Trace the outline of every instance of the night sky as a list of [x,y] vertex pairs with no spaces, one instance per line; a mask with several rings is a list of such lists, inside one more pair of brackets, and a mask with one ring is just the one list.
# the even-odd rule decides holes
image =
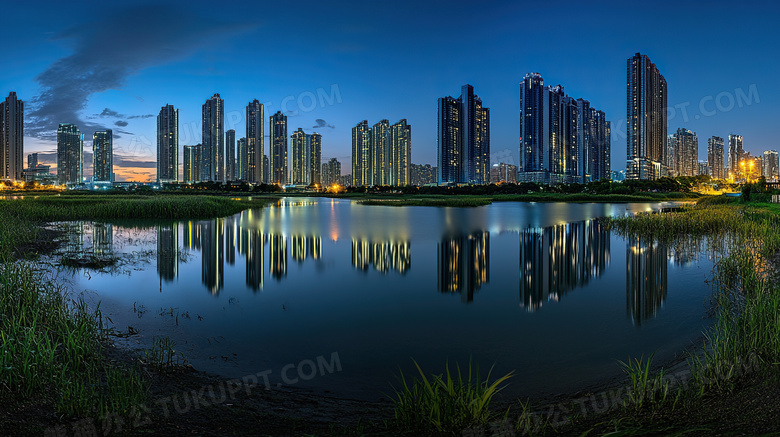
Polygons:
[[412,126],[412,162],[436,164],[436,98],[459,94],[460,86],[470,82],[491,112],[491,149],[494,160],[518,163],[518,84],[527,72],[541,72],[546,85],[562,84],[569,96],[586,98],[612,122],[612,167],[625,169],[626,59],[638,52],[648,55],[668,81],[670,114],[669,134],[682,126],[698,133],[700,159],[706,159],[706,139],[713,135],[743,134],[746,150],[754,153],[780,148],[776,127],[780,112],[778,4],[774,2],[594,2],[500,2],[452,1],[417,1],[339,3],[323,2],[221,2],[141,3],[17,2],[0,10],[5,40],[0,71],[0,94],[15,91],[26,103],[25,153],[42,151],[43,162],[55,163],[57,123],[77,123],[85,135],[85,175],[91,175],[91,133],[98,129],[113,128],[116,180],[146,180],[155,178],[156,118],[161,106],[171,103],[180,110],[180,146],[200,142],[201,104],[215,92],[225,100],[225,129],[236,128],[238,138],[245,135],[244,107],[253,98],[265,103],[266,118],[279,109],[288,112],[288,134],[300,127],[323,134],[322,158],[339,157],[345,174],[350,172],[351,128],[365,118],[372,124],[386,117],[391,123],[405,117]]

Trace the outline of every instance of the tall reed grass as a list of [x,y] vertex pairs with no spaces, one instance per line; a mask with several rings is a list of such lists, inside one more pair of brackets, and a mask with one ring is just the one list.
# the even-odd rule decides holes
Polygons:
[[422,433],[418,435],[460,435],[470,428],[487,426],[490,422],[500,417],[489,408],[493,399],[503,388],[503,384],[512,377],[512,372],[491,381],[492,368],[484,377],[477,366],[473,367],[471,361],[464,373],[458,364],[454,373],[447,364],[444,374],[436,374],[426,375],[415,360],[418,376],[408,379],[401,373],[399,378],[400,388],[396,389],[393,399],[396,425],[402,429]]
[[104,412],[111,406],[133,404],[142,401],[146,388],[140,378],[115,378],[116,369],[105,362],[103,343],[106,339],[107,329],[99,305],[92,309],[83,298],[67,298],[64,288],[52,281],[31,262],[0,262],[0,385],[5,393],[26,398],[34,396],[50,397],[61,414],[72,416],[84,416]]
[[[673,242],[692,237],[706,238],[720,246],[721,252],[714,266],[712,281],[714,296],[715,318],[712,328],[706,332],[701,350],[690,354],[689,363],[693,372],[694,392],[697,396],[734,390],[739,380],[747,374],[775,369],[780,365],[780,286],[778,282],[777,263],[780,246],[780,216],[775,205],[755,203],[749,204],[703,201],[695,207],[679,212],[663,214],[642,214],[632,217],[624,217],[609,219],[608,226],[624,235],[638,235],[668,242]],[[649,370],[642,365],[627,369],[632,378],[640,377]]]

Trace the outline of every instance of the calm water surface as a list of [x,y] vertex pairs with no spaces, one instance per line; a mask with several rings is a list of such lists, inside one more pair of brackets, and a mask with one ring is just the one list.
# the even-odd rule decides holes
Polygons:
[[[221,219],[171,222],[73,223],[69,248],[119,256],[120,265],[104,270],[60,270],[60,277],[97,299],[120,331],[130,326],[141,332],[128,341],[131,347],[148,348],[155,336],[170,336],[192,366],[231,378],[265,372],[272,384],[296,382],[296,386],[352,397],[376,399],[389,390],[399,368],[411,373],[413,357],[429,372],[441,372],[446,361],[467,363],[470,357],[486,369],[495,362],[495,372],[517,371],[507,391],[516,396],[537,396],[575,390],[621,375],[616,360],[655,352],[657,361],[672,359],[699,338],[709,322],[706,317],[711,291],[705,281],[711,274],[712,260],[703,247],[674,248],[634,238],[627,239],[606,231],[597,218],[661,208],[662,204],[497,203],[479,208],[446,208],[364,206],[345,200],[295,198]],[[323,356],[329,362],[336,352],[342,370],[313,375],[309,364]]]

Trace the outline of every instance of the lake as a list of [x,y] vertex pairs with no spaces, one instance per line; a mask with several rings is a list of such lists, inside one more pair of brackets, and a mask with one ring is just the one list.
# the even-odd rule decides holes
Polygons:
[[467,365],[470,359],[485,371],[495,364],[494,375],[516,370],[505,393],[515,396],[542,396],[572,391],[621,376],[617,360],[655,353],[656,363],[672,360],[697,341],[709,323],[711,254],[704,243],[674,248],[636,238],[624,238],[606,230],[599,218],[660,209],[670,204],[530,203],[508,202],[473,208],[364,206],[346,199],[286,198],[271,206],[220,219],[165,222],[70,223],[69,241],[64,250],[119,257],[119,264],[101,270],[60,268],[57,276],[101,303],[101,308],[119,331],[138,330],[121,344],[141,349],[150,347],[155,337],[169,337],[192,366],[230,378],[261,374],[273,385],[291,385],[340,396],[374,400],[390,392],[399,369],[412,374],[415,360],[428,372],[442,372],[446,362]]

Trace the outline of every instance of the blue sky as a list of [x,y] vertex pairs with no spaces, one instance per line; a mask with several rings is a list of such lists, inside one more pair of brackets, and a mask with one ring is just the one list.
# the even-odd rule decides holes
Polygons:
[[[181,145],[200,142],[200,105],[215,92],[225,99],[226,126],[244,137],[244,106],[254,98],[266,103],[266,118],[278,109],[288,112],[288,133],[300,127],[323,134],[323,158],[338,157],[349,173],[351,129],[357,122],[407,119],[412,126],[412,162],[436,164],[436,99],[446,95],[458,96],[461,84],[470,83],[491,110],[491,148],[495,159],[518,162],[518,86],[526,72],[540,72],[548,85],[561,84],[569,95],[588,99],[594,107],[605,111],[613,126],[612,169],[625,168],[625,90],[626,59],[638,51],[648,55],[668,80],[670,113],[669,134],[681,126],[697,132],[701,160],[706,158],[706,138],[741,133],[749,152],[780,148],[773,123],[780,118],[780,90],[776,82],[780,69],[778,20],[780,7],[772,2],[553,2],[451,1],[342,2],[208,2],[110,3],[68,2],[67,7],[55,2],[18,3],[2,11],[5,35],[19,35],[4,48],[0,80],[1,94],[14,91],[27,103],[25,152],[40,152],[52,162],[57,122],[78,123],[88,140],[95,129],[113,128],[118,178],[142,180],[154,175],[156,115],[165,103],[179,108]],[[84,141],[88,155],[92,141]]]

